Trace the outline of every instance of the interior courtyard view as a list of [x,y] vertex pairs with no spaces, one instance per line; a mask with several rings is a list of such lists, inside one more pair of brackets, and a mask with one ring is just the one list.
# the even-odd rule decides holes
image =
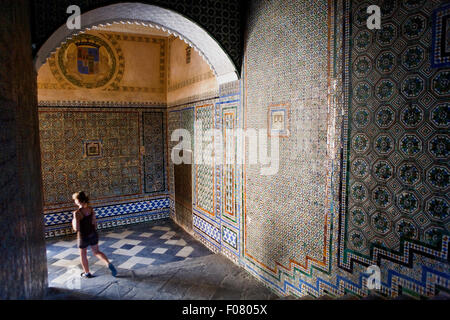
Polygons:
[[450,89],[450,3],[445,0],[144,0],[136,2],[101,0],[0,0],[0,300],[446,300],[450,299],[449,215]]

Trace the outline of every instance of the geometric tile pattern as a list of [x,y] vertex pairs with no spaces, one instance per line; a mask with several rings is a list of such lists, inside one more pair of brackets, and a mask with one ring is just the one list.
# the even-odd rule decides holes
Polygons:
[[243,154],[242,150],[243,148],[242,137],[235,137],[236,130],[243,128],[243,123],[241,99],[241,89],[239,81],[225,86],[220,86],[221,96],[216,104],[216,123],[222,132],[223,142],[223,163],[217,167],[216,175],[221,178],[216,181],[216,190],[220,191],[217,198],[218,214],[217,224],[222,231],[222,239],[220,251],[231,260],[238,264],[241,253],[240,238],[242,223],[243,185],[242,181],[243,171],[243,166],[239,158]]
[[[236,128],[235,120],[236,122],[236,108],[222,108],[223,118],[223,137],[224,141],[223,172],[223,200],[224,204],[223,213],[223,217],[227,218],[236,223],[235,195],[236,172],[236,148],[235,141],[232,130]],[[227,132],[231,136],[227,137]]]
[[[305,193],[313,186],[330,187],[325,178],[303,183],[294,190],[289,187],[290,182],[278,177],[269,180],[278,192],[266,191],[268,183],[255,182],[259,175],[246,167],[244,191],[247,205],[243,223],[244,255],[239,261],[251,272],[282,294],[342,295],[349,292],[362,296],[368,295],[366,267],[375,264],[381,267],[382,288],[376,293],[393,297],[402,294],[431,296],[441,289],[450,290],[448,216],[448,122],[449,73],[447,69],[433,70],[430,66],[429,48],[431,39],[430,14],[444,1],[366,1],[336,0],[327,2],[336,33],[335,56],[330,66],[343,88],[345,100],[340,102],[349,114],[343,114],[343,191],[338,195],[340,186],[335,182],[333,200],[342,197],[343,210],[337,212],[335,203],[325,201],[324,212],[331,211],[331,216],[321,224],[332,228],[332,238],[322,237],[323,255],[331,254],[324,266],[313,262],[313,268],[306,268],[307,264],[284,264],[282,258],[286,251],[301,247],[303,238],[321,240],[299,230],[299,217],[286,217],[286,213],[295,212],[301,217],[319,211],[314,196],[305,196],[308,201],[293,210],[285,210],[290,204],[299,202],[295,195]],[[280,13],[279,2],[252,5],[249,24],[250,30],[245,48],[244,73],[246,128],[255,128],[267,121],[267,112],[260,117],[259,111],[270,103],[286,103],[291,99],[289,143],[280,142],[280,150],[289,150],[291,158],[298,160],[298,154],[307,153],[304,157],[309,161],[314,154],[302,148],[309,137],[304,131],[327,123],[328,119],[310,118],[304,109],[300,116],[308,121],[297,124],[296,106],[307,105],[327,106],[327,101],[316,103],[328,88],[309,88],[310,83],[316,84],[327,77],[318,71],[325,70],[327,51],[317,53],[326,41],[319,37],[326,34],[326,29],[319,32],[326,20],[324,2],[302,3],[302,14],[295,14],[298,7],[289,9],[285,14]],[[368,4],[380,5],[382,12],[382,30],[366,29]],[[284,25],[292,27],[299,23],[303,32],[289,43],[290,35],[279,32],[271,39],[269,30],[281,30]],[[308,175],[314,166],[322,166],[318,173],[327,169],[327,164],[309,163],[308,169],[280,174],[292,179]],[[318,233],[324,230],[311,218],[303,223],[308,231]],[[299,43],[305,45],[314,57],[297,58]],[[295,80],[283,80],[292,74],[303,81],[297,89]],[[314,243],[304,244],[304,251],[313,251]],[[258,203],[271,203],[265,207],[254,209]],[[306,70],[311,70],[311,79],[301,73]],[[271,216],[271,207],[276,207],[276,215]],[[295,72],[287,68],[298,63]],[[249,238],[252,229],[260,233]],[[313,62],[323,61],[319,66],[313,67]],[[319,198],[329,200],[329,193]],[[279,233],[284,240],[275,241]],[[290,196],[281,196],[286,189]],[[289,52],[283,53],[283,47],[288,47]],[[248,214],[248,210],[255,210],[255,214]],[[257,22],[252,25],[252,14]],[[335,12],[333,8],[346,8]],[[289,219],[297,223],[290,226]],[[313,97],[310,102],[304,97]]]
[[[403,292],[422,295],[433,295],[440,287],[450,289],[450,277],[448,271],[448,180],[448,70],[431,70],[428,49],[431,41],[430,14],[442,1],[375,1],[381,6],[383,18],[382,30],[368,30],[365,26],[367,19],[367,1],[337,0],[336,8],[347,8],[347,14],[333,11],[332,1],[302,2],[302,11],[284,2],[265,3],[253,3],[249,21],[252,31],[247,40],[243,79],[245,118],[245,128],[267,128],[267,105],[289,103],[289,137],[280,140],[280,171],[273,177],[260,177],[259,168],[246,165],[243,184],[236,172],[235,194],[237,207],[244,201],[246,206],[242,223],[244,242],[239,239],[241,232],[225,215],[230,182],[226,167],[216,164],[214,170],[200,178],[196,170],[194,192],[198,205],[198,184],[207,181],[210,192],[209,202],[213,203],[214,217],[194,205],[193,222],[195,235],[211,248],[230,257],[243,246],[244,251],[237,261],[276,290],[284,294],[341,295],[348,291],[360,296],[368,295],[366,265],[375,264],[382,266],[382,294],[393,297]],[[333,168],[327,158],[328,105],[327,63],[336,68],[337,75],[345,65],[345,108],[349,110],[350,123],[344,123],[343,199],[350,204],[339,213],[331,200],[338,197],[338,183],[330,184]],[[333,33],[333,26],[326,25],[328,18],[336,24],[336,54],[340,55],[342,37],[349,52],[341,60],[328,61],[327,32]],[[226,109],[219,102],[208,116],[216,122],[208,127],[222,129],[230,125]],[[299,25],[303,32],[294,36],[274,31]],[[238,106],[236,122],[240,126]],[[300,64],[292,71],[292,63]],[[237,219],[241,209],[236,209]],[[197,107],[195,117],[199,117]]]
[[[245,110],[244,129],[270,129],[267,146],[271,145],[275,135],[287,136],[279,139],[279,168],[275,175],[266,176],[261,174],[261,169],[269,165],[249,164],[248,152],[251,142],[245,141],[246,161],[244,176],[245,189],[243,226],[244,255],[247,263],[256,264],[260,271],[278,279],[280,269],[292,275],[294,269],[308,272],[312,266],[328,271],[329,224],[329,174],[331,167],[327,157],[328,61],[328,1],[318,1],[286,2],[280,1],[276,4],[252,4],[252,14],[249,18],[249,28],[253,30],[247,39],[244,64]],[[289,33],[286,28],[302,31]],[[272,110],[271,106],[280,106]],[[265,154],[270,155],[269,149]]]
[[[402,253],[404,241],[418,241],[423,244],[434,247],[439,245],[444,234],[448,233],[448,218],[438,224],[425,209],[426,201],[448,192],[449,182],[448,155],[445,150],[449,148],[450,142],[447,132],[434,126],[428,115],[433,107],[448,100],[450,92],[446,87],[442,70],[431,68],[424,49],[431,46],[429,9],[437,5],[438,1],[430,2],[426,5],[422,2],[406,1],[403,8],[385,1],[381,3],[383,23],[381,31],[371,32],[365,26],[363,9],[367,4],[354,3],[353,14],[359,18],[353,20],[351,62],[353,66],[366,57],[379,58],[373,67],[360,63],[358,69],[353,69],[351,86],[355,88],[350,98],[350,114],[356,113],[349,125],[350,157],[348,161],[349,166],[358,165],[357,170],[349,170],[348,197],[345,227],[346,233],[346,251],[368,258],[375,247]],[[433,237],[427,234],[428,227],[433,229]],[[440,203],[448,206],[448,200],[441,199]],[[438,79],[434,87],[432,79]],[[436,137],[432,132],[443,134]],[[418,187],[426,193],[420,194]],[[364,109],[364,117],[359,115]]]
[[[192,220],[194,236],[213,252],[221,252],[238,264],[239,248],[240,213],[242,209],[242,167],[235,162],[237,148],[234,141],[226,138],[223,142],[228,149],[223,155],[222,163],[217,163],[212,167],[208,165],[204,172],[200,173],[201,164],[193,167],[193,210],[188,213],[179,208],[175,209],[178,223],[182,215],[189,214]],[[240,82],[237,81],[220,89],[223,96],[218,99],[190,103],[171,108],[168,114],[169,119],[168,124],[169,129],[168,136],[177,128],[182,128],[188,130],[194,138],[194,120],[202,120],[203,133],[208,129],[214,128],[226,134],[225,128],[233,129],[241,125],[240,118]],[[207,202],[215,214],[214,217],[199,205],[199,201]],[[191,138],[191,146],[195,156],[199,156],[198,152],[200,144]],[[225,222],[229,231],[225,234],[221,234],[222,226]],[[170,173],[174,169],[170,163],[169,172],[171,185],[173,179]],[[174,144],[169,142],[169,153],[173,148]],[[228,210],[224,208],[228,202]],[[228,242],[222,241],[224,236]],[[225,164],[227,159],[231,164]],[[206,130],[203,123],[206,122]],[[230,152],[230,148],[235,149]]]
[[[444,157],[448,135],[448,124],[445,120],[445,103],[449,95],[447,69],[433,69],[427,48],[431,48],[431,12],[441,5],[444,1],[378,1],[382,14],[382,29],[369,31],[365,25],[367,17],[366,3],[357,1],[344,1],[347,9],[345,18],[350,30],[345,41],[347,50],[344,54],[346,80],[345,103],[349,115],[346,119],[344,153],[350,155],[345,160],[343,174],[344,185],[342,195],[343,210],[339,219],[338,248],[338,266],[347,272],[344,277],[337,277],[335,283],[326,285],[327,289],[339,294],[339,282],[360,296],[366,294],[363,268],[374,264],[379,265],[382,271],[382,287],[380,291],[383,295],[392,296],[407,292],[412,295],[433,296],[438,285],[448,289],[450,285],[448,245],[449,222],[446,212],[448,208],[448,197],[441,196],[448,193],[448,183],[444,180],[448,172],[448,159]],[[354,64],[366,58],[378,60],[372,66],[360,63],[356,69]],[[434,115],[434,110],[441,115]]]
[[166,192],[165,161],[166,157],[165,138],[165,113],[157,107],[151,111],[135,108],[102,108],[89,105],[85,107],[40,107],[39,111],[40,125],[42,168],[43,175],[45,204],[44,217],[47,237],[72,234],[71,224],[73,202],[70,195],[77,190],[84,190],[90,196],[99,221],[99,229],[154,220],[167,217],[169,207],[167,198],[149,199],[144,194]]
[[[44,199],[45,205],[55,204],[72,203],[71,194],[77,190],[84,190],[93,199],[136,194],[140,193],[141,187],[139,145],[139,113],[131,111],[85,111],[81,109],[69,109],[65,111],[54,110],[40,108],[39,113],[40,136],[42,155],[42,168]],[[85,157],[84,150],[84,142],[98,139],[102,140],[102,157]]]
[[[240,213],[242,209],[241,185],[242,170],[241,165],[236,163],[237,147],[237,140],[226,134],[232,134],[225,129],[234,129],[242,125],[239,114],[240,90],[239,81],[227,86],[226,90],[221,86],[221,94],[227,92],[224,96],[215,101],[213,106],[214,118],[214,127],[217,131],[222,133],[223,139],[214,143],[214,148],[218,147],[221,142],[224,152],[215,156],[222,156],[214,165],[213,170],[215,177],[214,182],[215,216],[213,217],[198,206],[194,206],[193,210],[196,217],[194,228],[194,235],[211,250],[215,252],[221,252],[237,264],[239,257],[238,236],[240,228]],[[223,233],[221,237],[222,226],[226,224],[231,233],[227,233],[227,242],[223,241]],[[194,152],[197,154],[199,148],[196,143]],[[196,190],[196,185],[198,180],[194,179],[194,190]]]
[[167,125],[168,129],[167,135],[168,155],[168,166],[167,170],[168,180],[168,188],[170,192],[174,196],[175,192],[174,165],[172,161],[172,152],[175,146],[177,146],[179,142],[177,141],[172,141],[171,136],[174,131],[180,128],[180,116],[179,112],[167,111]]
[[[194,146],[198,146],[202,145],[202,148],[196,148],[195,153],[195,159],[203,159],[204,164],[195,164],[195,179],[196,183],[195,196],[197,207],[213,216],[215,211],[214,189],[214,160],[211,161],[211,149],[209,153],[207,148],[212,146],[212,138],[210,143],[206,143],[200,140],[195,142]],[[214,128],[214,105],[206,105],[202,106],[196,107],[195,112],[195,122],[201,124],[201,132],[197,132],[197,128],[195,128],[195,139],[199,139],[206,136],[206,133]]]
[[233,247],[235,249],[237,249],[237,236],[236,232],[229,228],[225,226],[222,226],[222,240],[226,243]]
[[[100,240],[99,245],[100,249],[116,267],[120,276],[121,271],[138,269],[147,266],[153,266],[209,255],[210,251],[204,247],[197,241],[187,234],[172,222],[168,221],[155,224],[144,224],[128,227],[123,230],[109,231],[102,231],[99,235]],[[63,239],[47,240],[47,260],[49,275],[49,286],[54,287],[61,287],[72,277],[79,279],[81,268],[76,239],[69,237]],[[110,272],[104,264],[93,255],[89,248],[88,255],[91,273],[95,276],[110,276]]]
[[199,216],[195,214],[193,214],[193,226],[201,231],[212,239],[216,241],[218,243],[220,243],[221,236],[220,233],[220,229],[216,227],[204,219]]
[[164,112],[143,112],[143,135],[145,152],[144,159],[145,193],[151,193],[165,191],[166,187],[165,176],[165,156],[164,152],[165,148],[165,142],[164,135],[165,137]]
[[188,130],[191,136],[191,150],[194,150],[194,110],[191,106],[191,108],[184,109],[180,111],[181,122],[181,126],[180,127],[186,130]]
[[[98,229],[106,229],[119,227],[153,221],[168,218],[170,214],[169,209],[161,209],[163,210],[158,210],[147,212],[138,213],[112,217],[110,218],[105,218],[98,221]],[[61,236],[72,235],[75,233],[72,228],[71,224],[62,224],[58,225],[46,227],[45,236],[47,238],[57,237]]]
[[[114,227],[118,226],[138,223],[167,218],[169,214],[169,197],[153,199],[143,201],[112,205],[108,206],[94,207],[98,221],[98,228],[101,229]],[[64,235],[69,235],[74,233],[71,225],[72,211],[57,212],[44,214],[45,232],[47,238]]]

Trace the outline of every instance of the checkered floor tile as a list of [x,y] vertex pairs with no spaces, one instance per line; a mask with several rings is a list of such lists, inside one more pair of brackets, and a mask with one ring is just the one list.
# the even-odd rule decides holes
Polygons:
[[[132,270],[151,265],[159,265],[212,254],[200,243],[171,221],[163,221],[156,224],[148,224],[131,226],[127,228],[114,231],[99,231],[99,248],[115,266],[120,274],[121,270]],[[57,286],[66,283],[68,279],[78,276],[82,272],[76,238],[60,240],[48,240],[47,245],[47,253],[48,269],[50,286]],[[94,276],[101,275],[110,275],[109,271],[105,265],[93,255],[88,248],[88,258],[91,272]]]

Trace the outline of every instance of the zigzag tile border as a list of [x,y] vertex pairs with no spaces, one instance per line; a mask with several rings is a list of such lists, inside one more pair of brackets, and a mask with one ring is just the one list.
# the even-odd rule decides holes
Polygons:
[[[402,240],[397,251],[374,246],[370,248],[369,258],[354,253],[346,248],[346,227],[348,216],[348,199],[350,191],[349,187],[344,183],[341,201],[342,205],[339,217],[337,257],[338,267],[350,273],[348,278],[338,274],[335,284],[317,278],[314,286],[301,281],[298,289],[307,291],[316,296],[323,294],[325,290],[335,295],[342,295],[346,289],[361,297],[369,293],[365,284],[367,276],[360,272],[361,266],[378,265],[386,269],[387,280],[382,281],[380,293],[393,298],[404,291],[414,296],[431,296],[435,294],[437,285],[450,291],[450,274],[441,272],[415,262],[423,257],[449,264],[448,245],[449,239],[448,235],[443,235],[442,240],[435,249],[425,245]],[[352,36],[351,32],[352,26],[350,22],[350,17],[352,13],[352,1],[344,0],[345,9],[344,18],[345,31],[344,36],[346,40],[343,63],[346,76],[344,84],[344,100],[346,105],[350,106],[353,97],[351,89],[352,80],[351,65],[352,59],[350,41]],[[343,155],[349,154],[351,141],[349,132],[351,126],[348,106],[344,117]],[[392,266],[411,268],[421,268],[421,272],[416,279],[392,269]],[[342,181],[347,181],[351,171],[346,160],[342,164]],[[350,281],[350,276],[356,277],[359,272],[359,282]]]

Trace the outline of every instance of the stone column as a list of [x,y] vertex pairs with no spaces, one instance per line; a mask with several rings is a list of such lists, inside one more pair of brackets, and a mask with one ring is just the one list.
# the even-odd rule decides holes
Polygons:
[[38,299],[44,296],[47,286],[47,270],[42,207],[42,190],[37,105],[36,73],[32,60],[29,12],[29,3],[25,0],[2,0],[0,6],[0,299]]

